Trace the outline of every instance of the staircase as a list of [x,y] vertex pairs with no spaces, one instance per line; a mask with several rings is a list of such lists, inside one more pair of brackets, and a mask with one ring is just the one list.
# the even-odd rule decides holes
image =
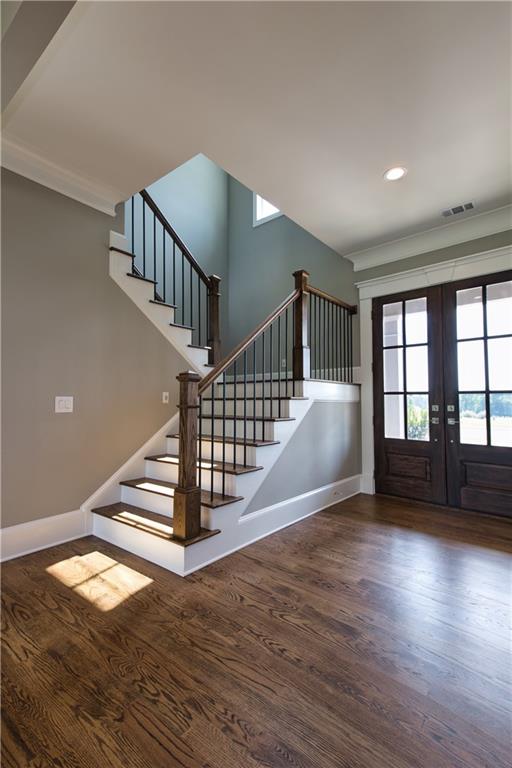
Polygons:
[[[136,227],[136,201],[131,200],[131,241],[114,234],[110,251],[110,274],[186,358],[192,369],[177,376],[180,383],[179,413],[87,501],[83,508],[92,515],[92,533],[179,574],[184,575],[303,516],[297,505],[282,503],[278,509],[247,513],[251,502],[315,401],[352,402],[359,400],[359,386],[352,384],[352,316],[357,309],[310,285],[307,271],[295,272],[295,289],[264,321],[225,358],[219,361],[219,278],[205,276],[149,196],[142,191],[142,226]],[[357,482],[347,486],[345,496],[358,491]],[[146,206],[153,217],[148,228]]]

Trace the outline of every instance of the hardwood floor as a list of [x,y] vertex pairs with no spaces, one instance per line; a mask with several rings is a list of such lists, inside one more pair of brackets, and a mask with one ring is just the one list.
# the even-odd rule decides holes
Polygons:
[[120,768],[255,768],[511,768],[510,621],[512,526],[504,520],[387,498],[358,496],[271,536],[183,580],[124,551],[90,537],[9,562],[3,568],[3,767]]

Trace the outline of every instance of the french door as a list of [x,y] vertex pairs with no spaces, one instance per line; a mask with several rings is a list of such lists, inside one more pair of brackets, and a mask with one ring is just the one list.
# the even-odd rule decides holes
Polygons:
[[374,425],[375,437],[375,482],[377,492],[391,494],[480,511],[512,516],[512,271],[376,299],[373,303]]

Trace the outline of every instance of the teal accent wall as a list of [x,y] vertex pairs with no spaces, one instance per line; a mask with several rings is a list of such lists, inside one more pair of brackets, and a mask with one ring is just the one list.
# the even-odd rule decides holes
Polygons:
[[[253,228],[253,192],[231,177],[228,182],[229,192],[229,217],[228,238],[229,260],[229,322],[227,348],[231,348],[244,337],[262,320],[293,290],[294,284],[292,273],[297,270],[303,268],[309,271],[312,284],[352,304],[358,304],[358,295],[354,283],[353,264],[322,243],[297,224],[285,216],[278,217]],[[359,332],[358,317],[354,316],[354,364],[359,365]]]

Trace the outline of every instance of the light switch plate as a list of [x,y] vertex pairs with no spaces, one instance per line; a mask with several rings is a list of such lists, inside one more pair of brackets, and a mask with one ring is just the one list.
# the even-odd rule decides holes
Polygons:
[[169,402],[169,392],[162,392],[162,403],[164,404],[168,404]]
[[73,396],[55,396],[55,413],[72,413],[74,408]]

